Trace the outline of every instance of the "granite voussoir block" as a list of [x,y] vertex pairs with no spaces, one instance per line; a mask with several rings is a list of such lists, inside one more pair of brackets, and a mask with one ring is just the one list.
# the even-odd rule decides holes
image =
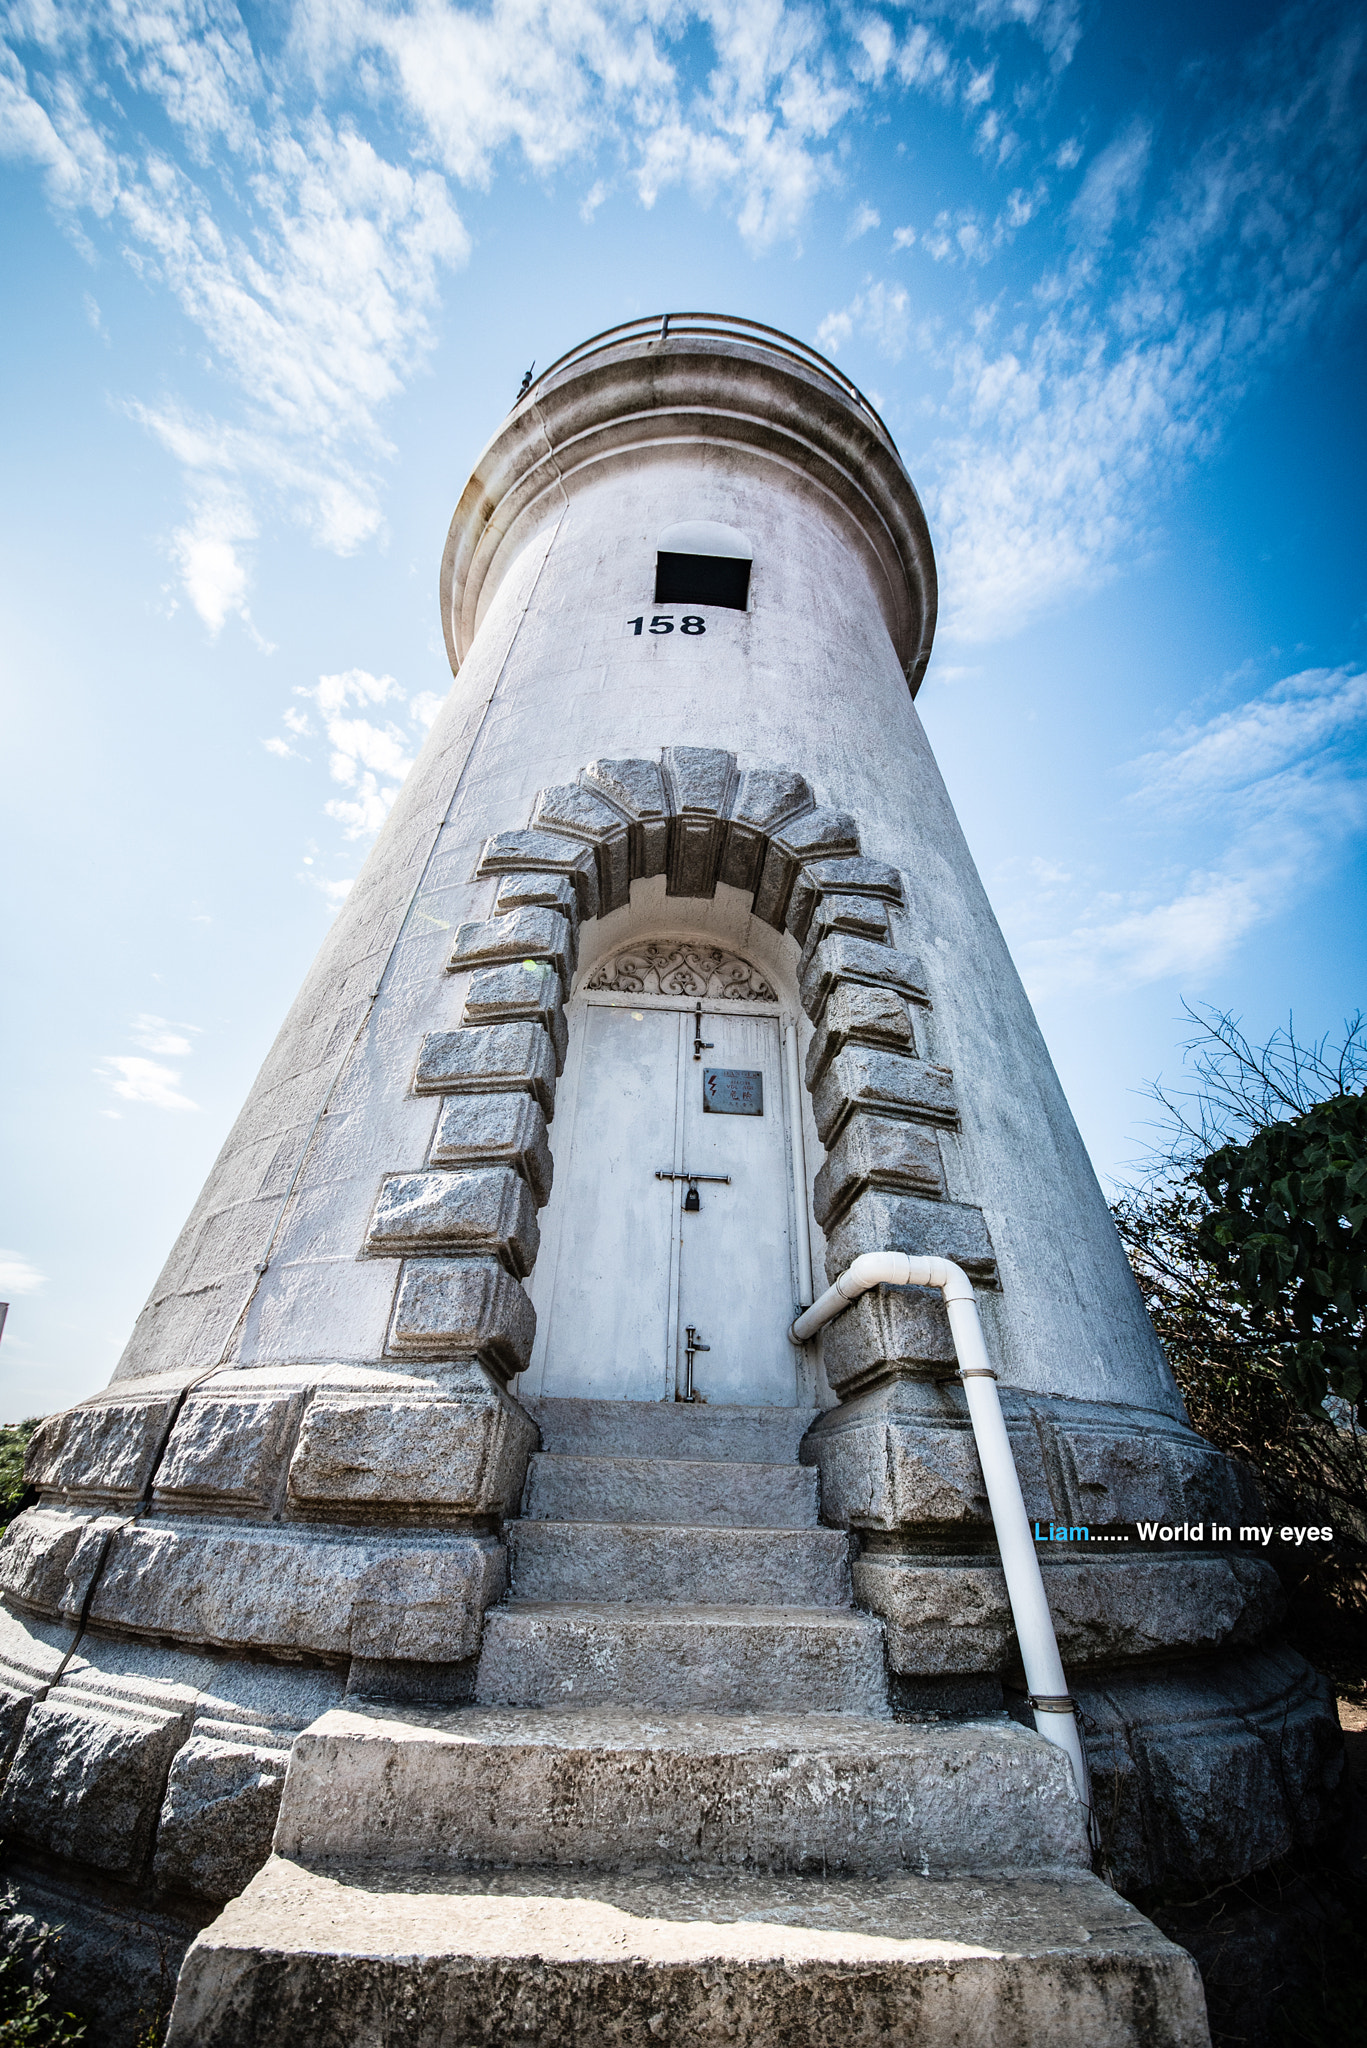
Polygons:
[[937,1290],[879,1287],[861,1296],[823,1331],[822,1363],[833,1391],[846,1396],[862,1385],[900,1375],[943,1378],[958,1368],[944,1305]]
[[891,944],[891,931],[887,907],[881,900],[868,896],[832,892],[823,895],[811,917],[799,965],[800,975],[823,940],[833,933],[844,933],[882,944]]
[[413,1084],[415,1094],[494,1094],[522,1088],[534,1097],[548,1120],[553,1116],[556,1078],[554,1049],[548,1036],[537,1024],[519,1022],[424,1034],[420,1049]]
[[464,1169],[453,1168],[387,1176],[382,1184],[366,1235],[366,1252],[373,1256],[390,1257],[447,1251],[464,1256],[491,1254],[516,1278],[524,1277],[533,1267],[540,1242],[535,1202],[527,1183],[508,1165]]
[[820,1024],[813,1036],[804,1065],[807,1089],[813,1090],[833,1058],[849,1043],[875,1044],[910,1057],[917,1055],[911,1010],[906,998],[893,989],[857,983],[839,983],[831,993]]
[[488,1381],[480,1392],[450,1400],[396,1393],[388,1395],[327,1389],[308,1408],[289,1470],[289,1499],[314,1514],[341,1507],[480,1515],[515,1513],[520,1500],[527,1466],[537,1444],[537,1429],[524,1410]]
[[982,1210],[966,1205],[869,1190],[859,1197],[828,1236],[826,1262],[828,1278],[832,1283],[854,1258],[869,1250],[898,1250],[914,1256],[941,1257],[955,1262],[982,1284],[994,1284],[997,1277],[995,1256]]
[[544,1111],[531,1095],[521,1092],[452,1096],[443,1100],[429,1156],[431,1165],[446,1167],[506,1164],[519,1173],[531,1189],[538,1206],[545,1206],[552,1188],[553,1166]]
[[173,1760],[160,1813],[153,1866],[154,1882],[171,1889],[188,1891],[217,1903],[238,1895],[270,1853],[290,1753],[263,1743],[218,1739],[197,1728]]
[[900,872],[888,864],[859,854],[815,859],[804,865],[793,888],[785,926],[800,946],[805,944],[813,912],[822,895],[829,892],[858,894],[898,904],[903,902],[903,886]]
[[870,1188],[943,1199],[947,1194],[937,1132],[922,1124],[861,1112],[849,1117],[814,1182],[814,1214],[822,1230],[829,1228],[861,1193]]
[[567,1039],[562,986],[557,972],[549,962],[527,960],[475,973],[468,989],[462,1019],[464,1025],[476,1026],[527,1020],[539,1024],[549,1035],[555,1054],[557,1075],[563,1070]]
[[598,916],[600,904],[596,861],[592,848],[552,832],[522,829],[495,834],[485,843],[476,872],[481,876],[512,874],[519,871],[562,876],[574,886],[581,920]]
[[188,1733],[189,1715],[74,1697],[61,1687],[31,1709],[0,1803],[0,1829],[7,1839],[20,1841],[126,1881],[140,1877],[147,1862],[171,1760]]
[[630,849],[627,823],[614,808],[591,790],[580,784],[543,788],[537,795],[531,828],[587,842],[596,856],[601,915],[623,906],[629,901]]
[[812,1092],[813,1113],[822,1143],[830,1147],[857,1111],[877,1117],[924,1122],[953,1127],[958,1121],[951,1070],[923,1060],[911,1058],[885,1047],[853,1043],[846,1045],[828,1064]]
[[533,906],[480,922],[460,924],[447,968],[451,973],[530,960],[547,963],[556,970],[563,992],[567,991],[577,960],[575,932],[569,920],[557,911]]
[[646,759],[595,760],[582,771],[580,780],[627,817],[628,821],[631,879],[649,878],[666,872],[670,824],[670,806],[661,766],[657,761]]
[[738,784],[735,757],[721,749],[665,748],[662,758],[665,778],[674,815],[671,822],[667,875],[667,895],[709,898],[715,893],[730,809]]
[[536,1325],[535,1310],[522,1287],[495,1258],[475,1257],[464,1259],[408,1258],[399,1279],[387,1348],[391,1354],[477,1359],[504,1380],[527,1368]]
[[755,915],[779,930],[784,930],[790,897],[799,872],[810,860],[844,853],[856,854],[860,851],[857,826],[851,815],[818,806],[773,829],[756,889],[754,903]]
[[844,981],[893,988],[909,999],[928,1004],[929,999],[924,972],[919,959],[898,949],[837,931],[826,937],[813,953],[801,977],[800,996],[804,1010],[814,1024],[819,1024],[832,991]]
[[528,872],[517,872],[506,875],[500,880],[495,897],[494,914],[499,917],[528,908],[545,908],[553,910],[566,917],[577,936],[580,920],[579,900],[571,880],[563,875]]
[[783,823],[814,807],[814,798],[805,777],[788,770],[750,769],[743,774],[735,794],[718,876],[718,881],[753,893],[758,887],[771,832]]

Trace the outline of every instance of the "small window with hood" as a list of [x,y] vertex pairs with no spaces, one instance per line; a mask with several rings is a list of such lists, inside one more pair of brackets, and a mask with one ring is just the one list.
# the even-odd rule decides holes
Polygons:
[[737,530],[711,520],[681,521],[664,529],[659,535],[654,600],[657,605],[695,604],[743,610],[747,608],[753,552],[749,539]]

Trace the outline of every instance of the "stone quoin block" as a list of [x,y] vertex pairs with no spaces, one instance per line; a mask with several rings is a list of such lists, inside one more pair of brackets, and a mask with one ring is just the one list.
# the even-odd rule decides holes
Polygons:
[[801,977],[800,996],[804,1010],[814,1024],[820,1025],[825,1006],[835,986],[845,982],[864,983],[894,989],[909,999],[929,1002],[924,972],[918,958],[890,947],[839,932],[830,934],[814,951]]
[[858,1387],[898,1376],[941,1379],[958,1368],[943,1303],[936,1290],[879,1287],[862,1296],[823,1332],[823,1362],[831,1388],[845,1398]]
[[448,1251],[463,1255],[493,1255],[512,1274],[520,1279],[532,1270],[540,1241],[534,1199],[526,1182],[507,1165],[466,1169],[440,1169],[385,1177],[366,1235],[366,1252],[383,1257]]
[[429,1156],[432,1165],[447,1167],[506,1164],[519,1173],[531,1189],[538,1206],[544,1206],[551,1192],[553,1169],[545,1115],[539,1103],[529,1094],[519,1092],[482,1095],[456,1095],[443,1100]]
[[189,1397],[178,1417],[156,1477],[155,1499],[171,1501],[214,1500],[250,1508],[270,1506],[284,1465],[303,1394],[296,1393],[220,1396],[209,1390]]
[[833,932],[841,932],[882,944],[890,944],[891,936],[887,907],[880,899],[870,896],[832,892],[823,894],[812,915],[800,962],[800,971],[805,967],[821,942]]
[[628,836],[631,879],[647,879],[666,872],[670,829],[670,805],[661,767],[657,761],[644,759],[596,760],[583,769],[580,780],[629,819]]
[[777,826],[814,807],[813,792],[803,776],[785,769],[754,769],[744,772],[733,800],[731,818],[717,880],[752,893],[759,885],[770,834]]
[[492,1257],[461,1259],[406,1259],[396,1293],[388,1347],[391,1354],[477,1359],[504,1380],[527,1368],[535,1329],[535,1310],[519,1283]]
[[[154,1881],[165,1887],[192,1892],[214,1902],[236,1897],[269,1856],[290,1752],[265,1743],[213,1737],[201,1722],[173,1760],[159,1817],[153,1866]],[[210,1727],[227,1729],[230,1724],[210,1723]]]
[[557,1074],[563,1071],[567,1040],[562,987],[558,974],[549,962],[523,960],[511,965],[483,970],[473,976],[465,1001],[462,1024],[476,1026],[526,1020],[539,1024],[547,1033],[554,1048]]
[[499,1093],[524,1088],[538,1103],[548,1121],[553,1114],[556,1076],[554,1051],[548,1036],[538,1025],[523,1022],[425,1034],[421,1045],[413,1083],[415,1094]]
[[859,852],[859,837],[854,819],[848,814],[819,806],[772,830],[755,894],[754,913],[779,931],[784,929],[790,896],[799,872],[812,859]]
[[290,1502],[317,1513],[340,1507],[400,1508],[473,1515],[516,1513],[529,1459],[536,1448],[537,1429],[523,1410],[481,1375],[455,1399],[441,1399],[415,1392],[384,1394],[330,1390],[315,1397],[306,1414],[288,1474]]
[[479,876],[511,874],[518,871],[562,876],[574,886],[581,920],[598,916],[600,907],[596,860],[592,848],[547,831],[513,830],[493,835],[485,844],[476,870]]
[[719,865],[725,845],[730,808],[739,782],[734,756],[725,750],[681,747],[662,750],[663,770],[673,812],[670,832],[667,895],[708,898],[715,894]]
[[839,983],[832,992],[808,1050],[804,1071],[807,1089],[814,1090],[832,1059],[849,1043],[873,1044],[913,1058],[916,1054],[912,1010],[906,998],[893,989],[854,983]]
[[861,1193],[870,1188],[945,1199],[946,1187],[936,1131],[924,1125],[861,1112],[849,1117],[814,1182],[814,1214],[821,1229],[828,1229]]
[[575,934],[569,920],[556,911],[543,908],[528,908],[478,923],[463,923],[457,928],[456,939],[447,969],[453,973],[529,959],[549,963],[559,977],[563,991],[567,991],[577,960]]
[[542,789],[538,794],[532,820],[532,828],[588,842],[596,858],[601,914],[606,915],[629,901],[630,855],[628,828],[624,819],[603,799],[579,783]]
[[832,1146],[851,1118],[861,1111],[876,1117],[920,1121],[954,1127],[958,1119],[950,1069],[908,1057],[879,1046],[850,1043],[829,1062],[812,1092],[813,1113],[823,1145]]
[[827,893],[862,895],[888,903],[903,903],[903,885],[899,872],[889,864],[857,854],[814,859],[803,867],[793,887],[785,927],[801,947],[805,945],[813,913],[820,898]]
[[498,883],[493,913],[499,917],[523,909],[537,907],[551,909],[566,917],[577,937],[580,921],[579,901],[572,882],[563,875],[522,872],[506,875]]
[[8,1840],[21,1842],[125,1880],[139,1878],[148,1859],[171,1759],[188,1733],[189,1716],[79,1697],[61,1687],[31,1710],[0,1803],[0,1828]]
[[941,1257],[955,1262],[981,1284],[995,1284],[997,1273],[995,1257],[983,1213],[977,1207],[870,1190],[859,1197],[828,1236],[826,1266],[831,1283],[862,1252],[895,1249],[916,1256]]

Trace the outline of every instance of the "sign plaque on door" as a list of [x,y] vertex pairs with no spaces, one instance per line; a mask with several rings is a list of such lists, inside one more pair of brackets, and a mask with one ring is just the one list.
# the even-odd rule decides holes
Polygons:
[[761,1071],[731,1069],[705,1068],[703,1076],[703,1107],[705,1113],[750,1116],[763,1116],[763,1076]]

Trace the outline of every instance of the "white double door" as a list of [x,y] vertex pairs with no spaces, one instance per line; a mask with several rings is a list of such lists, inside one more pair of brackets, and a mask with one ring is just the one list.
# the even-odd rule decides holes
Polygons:
[[[589,997],[574,1005],[564,1084],[553,1130],[556,1179],[531,1292],[538,1311],[537,1341],[524,1390],[539,1396],[671,1400],[686,1393],[689,1328],[699,1345],[692,1367],[693,1388],[709,1402],[795,1405],[798,1355],[786,1336],[797,1294],[793,1253],[794,1203],[781,1022],[777,1013],[696,1010]],[[688,1207],[689,1175],[696,1175],[697,1207]]]

